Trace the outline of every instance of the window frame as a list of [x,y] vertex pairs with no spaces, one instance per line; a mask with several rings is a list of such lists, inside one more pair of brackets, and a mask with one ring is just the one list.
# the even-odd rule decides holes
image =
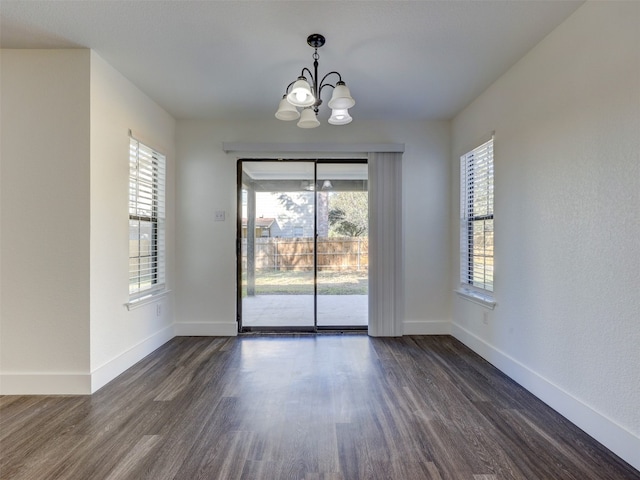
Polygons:
[[[460,281],[462,293],[480,300],[490,306],[494,306],[493,295],[495,282],[494,271],[494,174],[494,140],[493,135],[490,139],[460,157]],[[477,225],[481,225],[482,241],[477,243]],[[481,266],[478,273],[477,266]]]
[[[135,303],[155,295],[166,293],[166,234],[165,230],[166,216],[166,156],[131,136],[130,135],[129,165],[129,301]],[[142,247],[146,231],[150,233],[147,247]]]

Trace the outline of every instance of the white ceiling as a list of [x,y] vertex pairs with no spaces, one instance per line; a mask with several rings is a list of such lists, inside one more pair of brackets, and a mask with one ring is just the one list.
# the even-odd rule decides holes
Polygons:
[[405,1],[392,0],[360,1],[269,1],[196,1],[192,0],[150,1],[51,1],[1,0],[0,45],[4,48],[91,48],[178,119],[187,118],[272,119],[286,85],[297,77],[303,67],[311,67],[313,49],[306,44],[307,35],[321,32],[327,39],[326,45],[319,50],[320,76],[333,70],[339,71],[357,102],[350,114],[356,119],[449,119],[462,109],[584,2],[567,0]]

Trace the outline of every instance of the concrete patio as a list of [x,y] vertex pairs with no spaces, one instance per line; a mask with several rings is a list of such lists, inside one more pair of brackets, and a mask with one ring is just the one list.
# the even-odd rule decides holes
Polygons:
[[[242,303],[242,327],[308,327],[314,325],[313,310],[313,295],[257,295],[243,298]],[[368,295],[317,295],[318,326],[332,326],[341,327],[368,326]]]

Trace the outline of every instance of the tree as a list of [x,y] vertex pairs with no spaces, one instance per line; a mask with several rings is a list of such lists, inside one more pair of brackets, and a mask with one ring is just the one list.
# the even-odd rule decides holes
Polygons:
[[368,234],[368,192],[334,192],[330,195],[329,202],[329,223],[330,225],[329,236],[348,236],[352,237],[365,236]]

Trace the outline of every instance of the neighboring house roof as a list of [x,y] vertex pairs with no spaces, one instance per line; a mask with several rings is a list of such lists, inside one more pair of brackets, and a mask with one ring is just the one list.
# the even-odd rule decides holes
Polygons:
[[[255,223],[256,228],[270,228],[273,224],[275,222],[275,218],[265,218],[259,217],[261,218],[256,218]],[[242,226],[245,227],[247,226],[247,219],[243,217],[242,222]]]

